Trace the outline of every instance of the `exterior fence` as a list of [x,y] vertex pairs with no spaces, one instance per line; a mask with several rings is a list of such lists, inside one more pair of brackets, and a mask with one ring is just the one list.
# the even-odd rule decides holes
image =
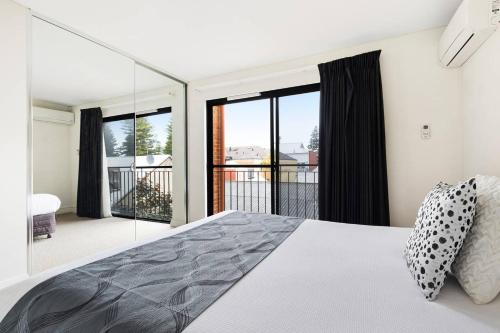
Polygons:
[[230,167],[217,167],[214,171],[214,207],[219,207],[214,213],[226,210],[238,210],[252,212],[270,213],[314,219],[318,219],[318,171],[310,171],[306,167],[301,170],[286,165],[273,175],[269,167],[254,167],[245,169]]
[[137,167],[134,172],[130,167],[116,168],[108,168],[108,173],[110,188],[110,193],[111,211],[114,216],[151,220],[160,222],[169,223],[172,216],[172,170],[171,166],[158,166],[156,167]]

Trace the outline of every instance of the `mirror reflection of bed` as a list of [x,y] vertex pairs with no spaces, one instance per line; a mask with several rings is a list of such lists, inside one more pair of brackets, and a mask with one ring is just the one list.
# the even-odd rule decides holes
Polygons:
[[[128,244],[140,239],[154,236],[170,228],[172,216],[172,122],[183,98],[181,85],[140,65],[125,57],[41,20],[35,19],[33,23],[32,124],[33,149],[32,153],[33,191],[31,208],[33,218],[32,273],[36,273],[89,256],[107,249]],[[81,166],[81,127],[86,126],[81,116],[82,112],[98,112],[102,113],[102,133],[100,138],[102,145],[101,172],[94,182],[100,184],[100,207],[97,218],[78,213],[78,193],[87,183],[81,181],[82,173],[88,174],[86,167]],[[157,205],[141,206],[140,199],[146,197]]]
[[37,193],[33,194],[32,201],[33,229],[33,237],[47,236],[47,238],[51,238],[53,233],[55,232],[56,223],[55,214],[60,209],[61,203],[60,199],[56,196],[51,194],[43,194]]

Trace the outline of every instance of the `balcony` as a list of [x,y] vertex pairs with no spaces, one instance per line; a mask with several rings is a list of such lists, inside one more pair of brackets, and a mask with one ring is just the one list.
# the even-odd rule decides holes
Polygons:
[[108,173],[110,188],[110,195],[111,209],[113,216],[131,218],[166,223],[170,223],[172,216],[172,166],[148,166],[146,167],[136,167],[135,171],[128,167],[116,167],[108,168]]
[[262,166],[228,166],[213,168],[213,178],[214,182],[213,189],[213,208],[215,213],[227,210],[238,210],[252,212],[273,213],[281,215],[300,217],[312,219],[318,219],[318,174],[316,166],[281,166],[279,172],[272,172],[270,167]]

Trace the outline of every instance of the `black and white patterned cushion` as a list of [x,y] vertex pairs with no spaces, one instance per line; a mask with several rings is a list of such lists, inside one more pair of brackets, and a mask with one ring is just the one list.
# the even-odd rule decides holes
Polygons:
[[476,200],[476,183],[474,178],[461,183],[454,186],[443,183],[436,185],[427,195],[419,210],[415,226],[409,238],[404,252],[409,269],[427,300],[434,300],[439,292],[454,260],[461,248],[467,234],[472,225],[475,212]]

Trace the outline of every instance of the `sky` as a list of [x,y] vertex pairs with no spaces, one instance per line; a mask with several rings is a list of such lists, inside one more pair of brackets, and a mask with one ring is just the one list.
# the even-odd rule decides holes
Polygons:
[[148,116],[147,118],[152,126],[153,128],[153,133],[155,133],[156,137],[157,140],[160,141],[161,145],[164,146],[166,142],[167,134],[167,125],[171,120],[171,113],[165,113],[161,114],[152,116]]
[[[255,145],[270,149],[270,99],[254,101],[237,103],[225,105],[225,146],[230,147]],[[310,93],[288,96],[279,98],[279,115],[281,143],[291,143],[302,142],[306,148],[309,143],[310,136],[315,126],[319,125],[319,91]],[[147,117],[153,128],[153,132],[163,147],[167,138],[166,127],[171,118],[171,113],[164,113]],[[115,136],[119,147],[126,136],[122,129],[124,122],[133,122],[133,119],[104,123],[111,128]]]
[[[224,106],[225,128],[225,147],[231,147],[255,145],[270,149],[270,100],[265,100],[261,100],[229,104]],[[281,143],[293,143],[300,142],[307,146],[309,143],[310,136],[315,126],[319,125],[319,92],[281,97],[279,99],[279,115]]]

